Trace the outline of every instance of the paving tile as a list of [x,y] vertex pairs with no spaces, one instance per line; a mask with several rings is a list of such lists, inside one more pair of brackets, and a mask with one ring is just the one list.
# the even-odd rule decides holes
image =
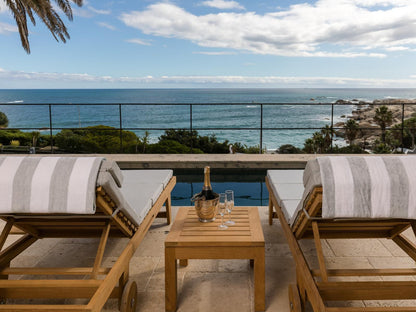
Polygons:
[[[23,255],[35,257],[44,257],[48,252],[50,250],[62,242],[62,239],[56,238],[47,238],[45,239],[40,239],[38,240],[24,251],[22,254]],[[12,236],[16,236],[18,235],[14,235]]]
[[272,225],[268,225],[268,218],[267,216],[267,220],[262,220],[262,227],[265,240],[268,243],[275,243],[280,244],[287,243],[287,241],[282,228],[280,225],[279,221],[275,218]]
[[37,264],[41,267],[79,267],[92,266],[96,251],[96,246],[92,246],[84,244],[57,244],[47,252],[46,256],[41,259]]
[[395,242],[390,239],[379,239],[379,240],[389,251],[393,256],[402,257],[408,256],[407,255]]
[[378,301],[374,300],[370,301],[365,299],[364,303],[366,307],[385,307],[389,306],[394,307],[416,307],[416,300],[382,300]]
[[248,273],[196,273],[188,272],[185,277],[182,289],[178,298],[178,312],[192,312],[196,311],[203,312],[222,311],[251,312],[254,304],[250,299],[249,280]]
[[[219,262],[221,260],[213,259],[190,259],[189,261],[188,259],[188,264],[186,267],[178,266],[179,270],[183,270],[187,272],[218,272]],[[164,271],[164,267],[163,265],[163,269]]]
[[139,246],[139,247],[136,251],[135,256],[151,256],[156,257],[160,256],[163,257],[164,255],[164,242],[166,238],[167,234],[165,231],[149,231]]
[[266,257],[266,311],[271,311],[290,312],[289,306],[288,289],[289,284],[293,284],[296,283],[296,273],[295,266],[292,259],[286,258],[278,259],[274,257]]
[[292,258],[292,254],[289,247],[287,243],[278,243],[274,244],[266,243],[265,246],[265,253],[267,257],[271,257],[282,258],[280,257],[288,258]]
[[[137,300],[136,311],[162,312],[165,311],[165,294],[164,289],[162,290],[152,291],[138,292],[137,296]],[[109,312],[118,311],[116,305],[115,307],[113,302],[113,308],[106,310],[104,308],[103,312]],[[117,301],[114,302],[117,304]]]
[[[150,278],[150,279],[146,287],[146,291],[157,291],[164,290],[165,288],[165,272],[163,271],[154,271]],[[177,285],[178,291],[180,291],[182,287],[183,282],[185,275],[187,272],[182,270],[178,270],[177,273]]]
[[345,268],[352,269],[372,269],[373,267],[367,257],[329,257],[325,258],[325,263],[328,269],[347,269]]
[[351,257],[362,256],[367,256],[388,257],[393,255],[389,251],[379,240],[375,239],[328,239],[327,241],[332,250],[336,256],[344,257],[353,256]]
[[364,302],[360,300],[355,300],[357,301],[327,301],[326,304],[329,307],[365,307],[365,306]]
[[[158,265],[161,260],[160,257],[132,257],[129,268],[129,279],[134,280],[137,285],[138,291],[145,291],[150,281],[151,277],[154,273]],[[117,257],[108,257],[103,260],[102,266],[107,267],[112,267],[118,259]]]
[[377,269],[390,268],[415,268],[415,261],[409,257],[368,257],[368,259],[372,266]]
[[223,272],[228,273],[226,272],[235,273],[245,273],[249,272],[250,268],[250,260],[245,259],[241,260],[239,259],[237,260],[218,260],[218,272]]
[[414,233],[412,229],[410,228],[409,228],[402,233],[412,241],[415,242],[416,240],[415,234]]

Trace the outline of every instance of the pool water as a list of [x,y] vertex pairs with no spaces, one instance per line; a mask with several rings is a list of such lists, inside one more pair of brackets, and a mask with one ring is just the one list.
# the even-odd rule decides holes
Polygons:
[[[268,206],[268,192],[265,183],[266,170],[238,169],[211,169],[211,185],[214,192],[219,193],[225,192],[225,190],[234,190],[235,205],[242,206]],[[174,174],[177,178],[177,183],[172,193],[172,205],[177,206],[192,206],[191,197],[202,190],[203,184],[203,170],[199,169],[175,169]]]

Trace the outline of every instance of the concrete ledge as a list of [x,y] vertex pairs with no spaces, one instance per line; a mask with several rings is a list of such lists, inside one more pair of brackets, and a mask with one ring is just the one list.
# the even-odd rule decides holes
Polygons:
[[[329,154],[52,154],[32,155],[35,156],[74,156],[78,157],[89,156],[101,156],[107,159],[116,161],[122,169],[191,169],[202,168],[207,165],[213,168],[226,169],[304,169],[307,161],[320,156],[329,156]],[[22,156],[22,154],[18,155],[14,154],[1,154],[1,156]],[[361,154],[360,156],[372,157],[378,155],[365,155]],[[391,154],[391,156],[397,156],[397,154]],[[339,156],[342,154],[335,154]]]
[[298,155],[266,154],[187,154],[120,154],[116,155],[105,155],[106,158],[116,161],[122,169],[132,168],[149,169],[162,168],[185,169],[202,168],[207,165],[213,168],[228,169],[280,169],[284,168],[301,169],[305,167],[307,161],[316,157],[316,155],[312,155],[300,154]]

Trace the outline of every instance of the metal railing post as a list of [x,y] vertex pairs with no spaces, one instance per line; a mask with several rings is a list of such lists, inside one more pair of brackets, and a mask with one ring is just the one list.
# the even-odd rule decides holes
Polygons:
[[193,106],[194,105],[190,104],[190,130],[191,146],[191,154],[193,154]]
[[52,111],[51,107],[52,105],[50,104],[48,105],[49,109],[49,123],[50,135],[51,147],[51,151],[52,155],[54,153],[53,144],[53,139],[52,122]]
[[404,113],[405,105],[406,104],[402,103],[402,109],[401,124],[402,124],[401,129],[401,151],[403,154],[404,146],[404,141],[403,143],[404,137]]
[[263,140],[263,105],[261,102],[260,107],[261,114],[260,123],[260,137],[259,154],[263,153],[262,152]]
[[331,107],[331,153],[333,149],[333,135],[334,135],[333,131],[333,127],[334,113],[334,105],[332,102]]
[[123,144],[122,133],[122,116],[121,105],[119,102],[119,128],[120,144],[120,153],[124,152],[123,151],[123,149],[122,142]]

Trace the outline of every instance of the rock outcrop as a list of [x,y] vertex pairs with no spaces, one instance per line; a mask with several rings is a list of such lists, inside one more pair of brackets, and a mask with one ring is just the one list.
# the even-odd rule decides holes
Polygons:
[[[375,100],[372,102],[361,102],[349,101],[339,100],[335,103],[341,103],[354,105],[354,109],[351,116],[347,116],[347,118],[356,120],[359,125],[360,130],[355,141],[356,144],[363,144],[367,146],[371,145],[375,140],[380,138],[381,131],[379,126],[374,120],[376,109],[383,105],[387,106],[390,111],[392,111],[393,121],[391,126],[402,123],[402,119],[405,120],[412,117],[416,117],[416,100],[402,99],[385,99],[381,100]],[[335,127],[344,128],[344,122],[340,122],[335,125]],[[343,129],[336,132],[338,135],[343,136],[345,132]]]

